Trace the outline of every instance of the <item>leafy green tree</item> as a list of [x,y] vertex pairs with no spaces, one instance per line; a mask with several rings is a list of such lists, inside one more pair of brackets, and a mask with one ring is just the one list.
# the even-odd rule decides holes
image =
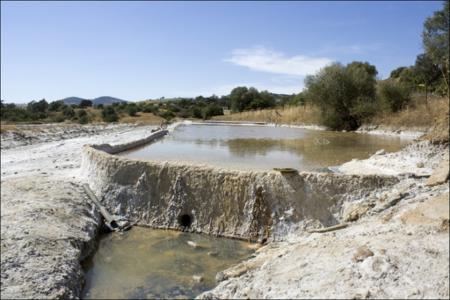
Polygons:
[[79,104],[80,109],[81,108],[92,107],[93,103],[91,100],[81,100]]
[[48,109],[50,111],[59,111],[63,109],[65,105],[63,101],[61,100],[57,101],[54,101],[49,104]]
[[330,66],[324,68],[317,74],[313,76],[309,76],[305,79],[306,89],[306,94],[309,101],[317,104],[321,111],[322,121],[325,125],[332,129],[341,130],[354,130],[358,128],[363,120],[368,118],[374,113],[376,89],[376,78],[377,72],[376,68],[368,63],[358,62],[352,62],[346,66],[336,63]]
[[102,117],[105,122],[117,122],[119,118],[113,106],[105,106],[102,111]]
[[396,112],[402,109],[404,109],[411,99],[411,89],[404,84],[400,82],[391,79],[387,79],[378,83],[377,90],[377,96],[379,101],[381,105],[384,109],[392,112]]
[[450,24],[449,7],[449,1],[443,1],[443,9],[435,12],[432,16],[426,19],[422,36],[425,53],[440,70],[443,76],[448,94],[449,84],[449,28]]

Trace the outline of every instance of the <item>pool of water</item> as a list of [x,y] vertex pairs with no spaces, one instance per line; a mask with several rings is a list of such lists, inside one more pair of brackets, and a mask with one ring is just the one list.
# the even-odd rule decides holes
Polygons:
[[157,142],[119,154],[127,157],[141,159],[168,161],[187,161],[193,163],[206,164],[241,169],[264,170],[280,167],[289,167],[301,170],[319,170],[331,166],[339,165],[355,158],[360,159],[367,158],[382,148],[389,152],[398,151],[410,141],[397,137],[341,132],[312,130],[295,128],[260,126],[214,125],[180,125],[171,133]]
[[[215,274],[249,257],[253,252],[253,244],[231,239],[219,238],[197,234],[166,230],[161,230],[138,227],[134,227],[130,231],[105,235],[100,239],[97,251],[94,256],[84,262],[83,266],[86,273],[86,281],[82,296],[86,299],[117,299],[192,298],[204,291],[211,289],[216,285]],[[202,276],[201,282],[192,276]],[[192,247],[194,242],[198,247]]]

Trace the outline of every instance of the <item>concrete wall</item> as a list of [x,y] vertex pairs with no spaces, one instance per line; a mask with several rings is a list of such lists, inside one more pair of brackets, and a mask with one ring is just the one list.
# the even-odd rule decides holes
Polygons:
[[190,231],[258,241],[279,233],[290,226],[303,221],[319,222],[325,226],[333,225],[339,222],[343,202],[355,200],[367,196],[375,189],[383,188],[387,189],[398,181],[395,177],[343,175],[324,173],[303,173],[283,174],[279,172],[243,171],[231,170],[215,167],[168,162],[135,160],[109,154],[128,147],[103,145],[97,146],[85,146],[83,150],[82,170],[90,185],[101,201],[112,213],[123,215],[140,224],[158,228],[182,229],[179,216],[188,215],[192,222],[188,229]]

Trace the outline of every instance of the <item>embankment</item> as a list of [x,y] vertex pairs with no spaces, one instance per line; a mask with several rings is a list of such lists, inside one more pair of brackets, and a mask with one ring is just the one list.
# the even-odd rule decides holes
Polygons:
[[103,203],[112,213],[124,216],[140,224],[158,228],[180,229],[216,235],[257,241],[285,234],[289,229],[300,223],[313,223],[317,226],[330,226],[341,222],[342,203],[366,197],[375,190],[386,189],[399,181],[396,177],[369,175],[345,175],[322,173],[281,173],[277,171],[239,171],[207,166],[167,162],[134,160],[109,154],[115,153],[124,146],[95,145],[83,147],[82,172],[84,178],[88,178],[90,186]]

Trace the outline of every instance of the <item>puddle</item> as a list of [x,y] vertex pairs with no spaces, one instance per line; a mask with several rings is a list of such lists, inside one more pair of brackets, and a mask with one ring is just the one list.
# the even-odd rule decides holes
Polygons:
[[[132,229],[122,234],[114,233],[103,236],[100,240],[98,250],[92,258],[84,262],[83,266],[86,273],[86,283],[83,291],[82,298],[89,299],[113,299],[192,298],[216,285],[215,277],[216,273],[248,258],[253,252],[251,248],[252,244],[237,240],[220,238],[197,234],[166,230],[161,230],[138,227]],[[203,277],[202,282],[197,282],[193,279],[194,275]],[[195,248],[187,243],[190,241],[195,243],[199,246]]]
[[167,136],[155,143],[154,143],[119,154],[130,158],[158,160],[163,161],[186,161],[200,164],[205,163],[223,167],[257,170],[269,170],[273,168],[288,167],[309,171],[318,170],[331,166],[335,166],[354,159],[365,159],[380,149],[384,149],[388,152],[398,151],[407,144],[410,140],[397,137],[327,131],[322,131],[294,128],[259,126],[205,125],[180,125]]

